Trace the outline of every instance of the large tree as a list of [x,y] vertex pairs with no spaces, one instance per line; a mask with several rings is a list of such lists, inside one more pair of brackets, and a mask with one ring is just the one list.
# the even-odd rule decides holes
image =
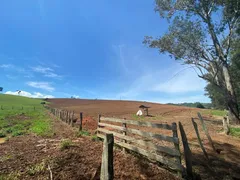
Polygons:
[[161,53],[168,53],[177,60],[181,60],[186,64],[188,64],[195,68],[200,78],[202,78],[215,86],[220,91],[224,94],[229,111],[230,120],[240,123],[238,105],[236,95],[233,85],[232,78],[229,72],[230,59],[229,58],[232,45],[232,41],[234,37],[236,29],[236,25],[239,23],[240,7],[238,0],[160,0],[156,0],[156,6],[155,10],[159,12],[161,18],[167,19],[169,23],[169,29],[164,35],[158,38],[154,39],[152,37],[146,36],[144,42],[153,48],[158,48]]
[[[232,80],[236,94],[237,99],[240,100],[240,57],[240,31],[238,35],[238,37],[236,33],[236,36],[233,41],[233,44],[231,50],[230,56],[231,62],[229,66],[229,71],[232,78]],[[220,109],[226,109],[227,105],[225,99],[224,94],[220,91],[218,89],[214,84],[210,83],[209,82],[205,89],[207,93],[206,94],[211,100],[214,107]],[[240,108],[240,101],[238,101],[238,105]]]

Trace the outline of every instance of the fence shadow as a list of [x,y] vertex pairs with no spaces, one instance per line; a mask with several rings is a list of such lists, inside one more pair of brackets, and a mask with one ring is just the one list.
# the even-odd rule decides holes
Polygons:
[[240,154],[240,150],[233,146],[233,145],[226,143],[217,143],[215,142],[214,144],[219,147],[221,147],[222,150],[220,154],[214,153],[209,153],[209,161],[206,160],[203,154],[204,153],[193,153],[193,165],[195,170],[199,172],[199,174],[201,174],[202,179],[208,179],[211,177],[215,179],[223,179],[227,176],[231,176],[234,179],[240,179],[240,166],[237,165],[240,163],[239,154]]

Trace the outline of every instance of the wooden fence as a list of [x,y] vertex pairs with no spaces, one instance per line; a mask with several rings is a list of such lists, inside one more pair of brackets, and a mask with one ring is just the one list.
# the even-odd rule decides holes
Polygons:
[[[61,120],[65,122],[71,126],[74,127],[76,122],[77,122],[77,118],[75,116],[75,112],[73,111],[69,111],[61,109],[53,108],[51,108],[47,106],[45,108],[49,110],[52,114]],[[82,126],[83,114],[84,113],[80,112],[80,118],[79,127],[79,131],[82,131]]]
[[36,110],[38,108],[40,107],[35,108],[37,107],[34,106],[9,106],[5,105],[4,107],[4,105],[0,105],[0,110]]
[[[183,169],[181,163],[181,158],[179,146],[179,139],[177,133],[177,127],[176,123],[172,123],[171,125],[167,124],[163,124],[133,120],[129,120],[112,118],[102,117],[99,114],[98,123],[97,136],[103,139],[106,134],[114,134],[114,143],[120,146],[124,149],[127,149],[138,153],[146,157],[151,160],[157,161],[171,169],[177,171],[179,176],[181,176]],[[152,129],[157,129],[157,130],[161,129],[169,131],[172,131],[172,135],[168,136],[163,134],[153,133]],[[174,147],[169,147],[165,145],[159,144],[163,141],[170,143]],[[145,131],[138,130],[143,127]],[[149,127],[145,129],[144,127]],[[150,130],[145,130],[150,128]]]

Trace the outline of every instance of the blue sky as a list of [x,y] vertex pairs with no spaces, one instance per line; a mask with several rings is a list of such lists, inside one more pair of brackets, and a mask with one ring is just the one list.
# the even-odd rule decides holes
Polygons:
[[4,87],[4,93],[16,94],[16,90],[21,90],[23,95],[34,97],[67,97],[74,96],[82,98],[120,99],[143,100],[162,103],[173,102],[209,102],[208,98],[204,96],[204,90],[205,82],[198,78],[194,70],[164,55],[158,53],[157,49],[151,49],[142,44],[145,35],[157,37],[167,31],[168,25],[165,20],[161,20],[158,14],[154,12],[154,1],[144,0],[140,1],[134,0],[125,0],[117,1],[103,0],[99,1],[79,0],[68,1],[64,0],[23,0],[19,1],[3,0],[0,7],[0,86]]

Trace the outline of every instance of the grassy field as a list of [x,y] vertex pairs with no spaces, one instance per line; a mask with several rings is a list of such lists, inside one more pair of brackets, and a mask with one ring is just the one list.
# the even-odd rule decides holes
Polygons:
[[208,109],[205,109],[201,111],[201,113],[206,115],[221,116],[226,116],[227,115],[227,111],[222,110],[210,109],[212,110]]
[[47,116],[46,111],[42,104],[43,100],[24,97],[19,96],[7,95],[0,94],[0,107],[1,105],[0,112],[0,138],[9,138],[13,136],[17,136],[32,133],[39,135],[46,136],[51,136],[52,134],[51,122],[49,117]]

